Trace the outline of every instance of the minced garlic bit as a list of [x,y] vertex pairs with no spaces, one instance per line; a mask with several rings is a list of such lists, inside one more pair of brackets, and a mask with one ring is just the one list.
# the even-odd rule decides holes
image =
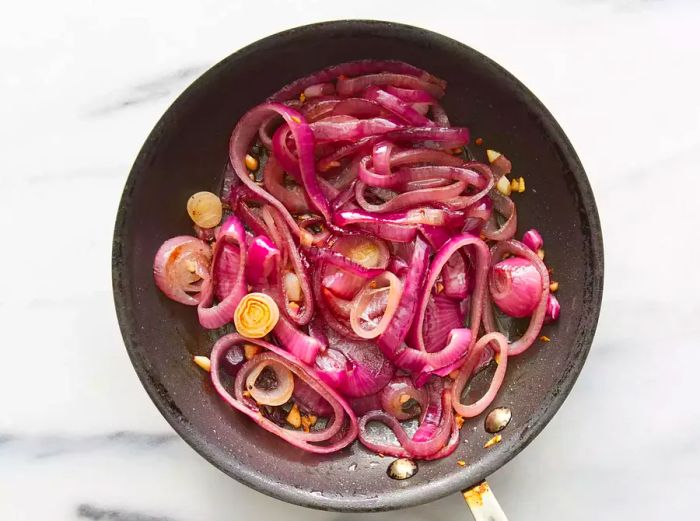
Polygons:
[[251,394],[248,390],[244,390],[242,394],[245,397],[250,397],[251,395]]
[[542,260],[544,260],[545,254],[545,253],[544,249],[539,249],[537,252],[537,256]]
[[551,339],[548,337],[544,335],[542,335],[539,339],[544,342],[550,342]]
[[194,356],[193,361],[202,369],[208,372],[212,371],[211,370],[211,362],[209,358],[205,356]]
[[466,462],[463,460],[458,460],[457,463],[459,466],[464,467],[466,466]]
[[549,288],[551,292],[555,292],[557,291],[559,287],[559,283],[555,281],[551,283]]
[[304,432],[310,432],[310,428],[317,422],[317,416],[313,415],[311,415],[305,416],[307,415],[301,417],[301,425]]
[[304,93],[305,92],[301,92],[299,98],[300,102],[303,103],[306,101],[306,97]]
[[526,187],[525,186],[525,181],[523,177],[519,177],[518,184],[519,182],[518,192],[521,193],[525,192]]
[[460,415],[455,415],[455,422],[458,428],[461,429],[464,424],[465,420],[465,418]]
[[498,366],[499,363],[500,365],[500,352],[498,352],[494,354],[494,360]]
[[244,344],[244,355],[247,360],[253,359],[252,358],[256,355],[257,355],[261,348],[260,346],[253,344]]
[[439,294],[443,292],[444,290],[444,285],[441,283],[439,282],[435,284],[435,289],[437,294]]
[[489,448],[498,443],[501,442],[502,438],[501,434],[496,434],[484,444],[484,448]]
[[502,155],[501,153],[490,149],[489,148],[486,152],[489,163],[493,163],[496,159]]
[[296,428],[301,427],[301,415],[298,407],[295,403],[292,407],[285,420],[291,425]]
[[399,398],[399,402],[400,404],[404,404],[405,403],[411,399],[410,395],[404,393],[402,394],[401,394]]
[[505,175],[497,181],[496,187],[500,193],[507,196],[511,194],[511,184]]
[[300,118],[296,116],[292,116],[291,119],[295,122],[299,124],[300,122],[301,124],[301,120]]
[[245,164],[247,168],[251,171],[255,171],[258,169],[259,163],[257,159],[251,155],[250,154],[246,154],[245,159]]
[[460,370],[458,369],[456,369],[454,370],[448,374],[449,378],[453,379],[454,380],[457,378],[460,372]]
[[510,184],[511,190],[512,192],[519,191],[519,184],[518,180],[514,179],[512,179]]
[[483,138],[479,137],[475,139],[475,144],[479,146],[483,144]]

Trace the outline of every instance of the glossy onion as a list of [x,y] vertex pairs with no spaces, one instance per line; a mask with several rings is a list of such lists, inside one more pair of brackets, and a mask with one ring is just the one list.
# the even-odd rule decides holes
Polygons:
[[279,362],[267,360],[262,362],[246,377],[246,389],[257,403],[262,405],[277,406],[282,405],[288,401],[291,397],[294,389],[294,380],[291,371]]
[[223,209],[220,198],[211,192],[203,191],[192,195],[187,202],[187,210],[190,217],[195,224],[206,229],[213,228],[221,222]]
[[489,278],[489,287],[495,304],[505,313],[510,316],[522,318],[531,315],[538,303],[542,292],[540,275],[532,263],[524,258],[516,257],[511,257],[494,265],[491,270]]
[[235,326],[240,335],[250,338],[261,338],[268,334],[275,326],[279,319],[279,310],[277,305],[271,297],[263,293],[248,293],[240,302],[237,307],[234,314],[234,320]]

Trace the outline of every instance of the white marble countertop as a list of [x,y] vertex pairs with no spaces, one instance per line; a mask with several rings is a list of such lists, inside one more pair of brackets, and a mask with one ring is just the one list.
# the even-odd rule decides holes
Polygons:
[[168,2],[99,2],[69,1],[7,4],[0,19],[0,143],[0,218],[12,232],[2,244],[0,423],[0,520],[223,521],[254,515],[290,520],[468,519],[459,495],[397,514],[352,515],[316,512],[284,504],[240,485],[208,464],[175,435],[146,396],[131,367],[118,330],[112,300],[110,265],[112,229],[121,191],[132,162],[154,122],[192,79],[234,50],[261,37],[292,26],[336,18],[380,18],[419,25],[459,39],[492,57],[526,83],[556,116],[574,144],[591,178],[603,223],[606,254],[605,298],[598,331],[586,368],[559,414],[529,448],[489,480],[512,520],[696,519],[700,475],[698,379],[700,323],[697,226],[700,222],[691,202],[700,188],[697,159],[700,155],[700,4],[691,1],[575,0],[536,3],[467,1],[435,3],[362,1],[258,0],[254,17],[248,1]]

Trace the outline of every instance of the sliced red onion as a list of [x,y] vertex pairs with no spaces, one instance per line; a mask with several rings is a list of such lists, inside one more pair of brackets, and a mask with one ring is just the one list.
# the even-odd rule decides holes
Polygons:
[[432,110],[432,114],[434,122],[439,126],[444,127],[450,127],[450,121],[445,110],[439,103],[436,102],[431,105]]
[[[244,338],[236,334],[229,334],[219,339],[213,347],[211,355],[211,376],[214,387],[223,400],[237,410],[245,414],[260,426],[295,446],[311,452],[320,453],[328,453],[335,452],[347,446],[354,440],[358,433],[357,420],[348,403],[330,387],[320,381],[318,374],[311,368],[305,366],[291,354],[263,340]],[[332,410],[326,427],[321,431],[302,432],[283,428],[261,414],[256,404],[243,396],[244,383],[252,371],[260,364],[269,361],[277,362],[285,367],[327,401]],[[232,396],[221,381],[219,369],[223,358],[230,348],[241,343],[252,343],[267,350],[257,355],[243,366],[236,377],[234,385],[235,394]],[[343,425],[347,426],[344,433],[339,434]]]
[[[422,334],[425,350],[429,353],[438,351],[444,347],[448,342],[450,332],[454,329],[458,329],[464,327],[465,318],[458,301],[441,294],[442,295],[431,295],[426,308]],[[414,349],[419,349],[418,339],[418,332],[414,326],[409,332],[407,339],[407,344]]]
[[[258,364],[251,370],[246,379],[245,383],[246,389],[254,400],[260,405],[277,406],[285,404],[292,396],[294,385],[294,378],[291,372],[282,364],[274,360],[271,360]],[[261,379],[263,380],[263,385],[257,385]],[[269,377],[266,377],[266,372],[272,373]]]
[[510,257],[492,266],[489,275],[489,288],[494,303],[507,315],[520,318],[530,316],[540,300],[542,288],[541,278],[535,266],[529,261],[520,257]]
[[412,143],[421,143],[428,148],[445,149],[450,149],[462,146],[469,142],[469,129],[461,127],[413,127],[392,131],[387,134],[387,138],[401,142]]
[[409,269],[403,281],[403,292],[393,319],[384,332],[377,340],[379,346],[385,356],[390,360],[395,360],[402,350],[404,340],[413,322],[417,303],[416,296],[423,286],[429,263],[430,248],[427,243],[422,237],[418,236],[414,243],[409,264]]
[[341,116],[335,116],[332,118],[328,118],[311,123],[310,128],[313,133],[314,138],[319,142],[330,142],[356,140],[376,135],[382,135],[402,127],[386,119],[382,118],[359,119],[351,118],[340,120]]
[[278,103],[268,103],[257,106],[244,115],[239,121],[234,130],[230,141],[229,150],[231,163],[243,184],[259,197],[275,207],[284,217],[288,225],[298,236],[302,236],[301,231],[289,212],[280,202],[259,186],[249,177],[244,158],[252,140],[256,135],[261,124],[268,119],[271,113],[279,113],[290,128],[296,144],[299,161],[300,175],[306,191],[312,204],[329,221],[330,215],[328,202],[321,191],[316,177],[313,152],[314,140],[310,127],[304,120],[302,115],[294,109]]
[[329,416],[332,412],[332,408],[326,399],[325,399],[309,385],[300,378],[294,377],[294,384],[293,399],[304,413],[312,413],[318,416]]
[[331,95],[335,94],[335,85],[329,81],[324,83],[320,83],[306,87],[303,91],[304,96],[308,99],[321,96]]
[[[351,306],[350,319],[351,326],[356,335],[367,339],[379,337],[387,328],[397,310],[402,293],[403,285],[396,275],[389,271],[385,271],[367,283],[354,298]],[[372,313],[368,310],[374,299],[378,298],[380,294],[385,298],[385,304],[384,311],[380,320],[372,317]]]
[[382,214],[374,214],[361,209],[351,210],[345,210],[338,212],[333,215],[333,224],[342,227],[352,224],[366,224],[385,225],[389,224],[405,226],[419,225],[448,226],[453,226],[464,219],[464,215],[443,209],[439,209],[428,207],[421,207],[402,211]]
[[452,235],[445,227],[426,225],[420,225],[418,228],[422,235],[434,250],[439,250]]
[[368,99],[375,102],[394,114],[406,122],[412,125],[425,127],[434,126],[434,123],[424,116],[419,113],[409,104],[390,93],[373,85],[366,90],[364,95]]
[[462,234],[453,237],[436,253],[427,275],[425,283],[419,296],[417,305],[415,327],[417,332],[416,339],[417,348],[421,351],[427,351],[422,336],[425,313],[432,289],[437,281],[444,267],[450,259],[452,255],[466,247],[472,247],[476,255],[474,276],[475,282],[470,315],[469,329],[476,334],[481,321],[482,303],[486,289],[486,282],[489,266],[490,255],[486,244],[477,237],[470,234]]
[[490,163],[491,168],[493,172],[494,179],[496,182],[503,176],[511,173],[512,165],[511,163],[504,155],[500,154],[494,161]]
[[493,202],[493,206],[496,211],[505,217],[505,222],[499,227],[496,222],[496,218],[493,214],[483,227],[483,234],[488,240],[503,241],[510,240],[515,234],[517,226],[517,214],[515,205],[510,198],[501,194],[496,189],[492,189],[489,195]]
[[298,325],[305,325],[310,321],[314,311],[314,301],[306,263],[292,237],[289,229],[280,214],[271,207],[265,206],[262,212],[269,222],[268,231],[279,234],[280,249],[284,252],[283,259],[288,259],[291,267],[298,279],[303,297],[302,306],[294,310],[290,303],[292,301],[286,293],[286,286],[282,283],[284,279],[284,270],[286,266],[282,263],[278,263],[278,281],[284,304],[284,309],[288,317]]
[[247,280],[253,284],[260,284],[264,283],[276,267],[275,263],[280,261],[280,251],[266,235],[259,235],[254,237],[248,251],[248,260],[246,268]]
[[339,94],[346,96],[356,94],[363,91],[368,87],[374,85],[393,85],[399,87],[422,90],[426,91],[435,98],[441,98],[444,94],[444,90],[440,85],[412,76],[402,74],[390,73],[379,73],[375,74],[369,74],[352,78],[339,78],[337,84],[337,90]]
[[542,248],[544,244],[541,236],[539,232],[535,229],[530,229],[523,234],[522,242],[535,253]]
[[560,314],[560,309],[561,307],[557,298],[551,293],[548,296],[545,316],[544,323],[550,323],[557,320]]
[[297,98],[304,89],[315,84],[337,80],[341,76],[358,76],[383,72],[414,76],[426,82],[437,85],[444,90],[447,82],[433,76],[427,72],[404,62],[392,60],[358,60],[334,65],[305,77],[298,79],[282,88],[270,97],[268,101],[283,101],[293,98]]
[[[218,234],[214,248],[211,269],[211,277],[205,280],[202,290],[202,297],[198,307],[198,315],[200,323],[204,328],[215,329],[233,320],[234,312],[240,301],[247,292],[247,286],[245,278],[245,270],[247,258],[247,251],[245,230],[241,222],[234,216],[230,216],[223,223]],[[219,271],[217,264],[226,244],[237,245],[239,250],[239,264],[235,271],[225,274]],[[222,277],[227,276],[236,281],[227,296],[217,304],[213,305],[214,289],[216,282],[217,274]]]
[[215,270],[212,275],[214,282],[214,294],[216,299],[220,302],[224,300],[236,287],[238,281],[237,276],[240,265],[240,251],[237,244],[222,244]]
[[388,85],[385,90],[403,101],[414,103],[432,103],[436,100],[429,93],[424,90],[410,89],[396,87],[392,85]]
[[201,280],[209,277],[209,268],[212,256],[212,251],[209,245],[202,240],[189,236],[178,236],[165,241],[161,246],[155,256],[153,268],[154,278],[157,286],[164,294],[173,300],[188,305],[197,305],[201,299],[200,290]]
[[362,98],[346,98],[341,101],[333,108],[332,115],[347,115],[359,118],[371,118],[379,116],[383,113],[381,105],[370,99]]
[[309,212],[310,208],[306,198],[304,189],[296,183],[290,186],[284,185],[284,170],[275,158],[271,155],[266,162],[263,173],[263,185],[268,192],[278,200],[292,213],[302,213]]
[[387,385],[394,373],[394,367],[382,354],[373,342],[351,340],[337,333],[330,328],[326,331],[330,347],[316,358],[316,368],[321,378],[345,396],[352,397],[360,397],[375,394]]
[[485,224],[490,220],[493,213],[493,200],[487,195],[486,195],[464,210],[467,217],[463,231],[477,235],[480,233]]
[[[427,459],[445,447],[450,440],[453,431],[454,417],[451,404],[451,396],[449,390],[444,390],[440,393],[431,393],[431,401],[428,414],[424,415],[426,418],[412,438],[409,438],[399,422],[392,416],[382,411],[371,412],[362,417],[359,422],[359,439],[361,443],[374,452],[395,457],[406,457],[418,459]],[[396,437],[400,446],[382,444],[372,441],[367,434],[367,424],[371,421],[380,421],[390,428]],[[432,398],[437,395],[437,402]]]
[[428,401],[428,395],[425,389],[418,389],[414,386],[409,377],[405,376],[399,376],[393,378],[384,388],[380,394],[381,400],[381,406],[384,411],[400,421],[408,420],[422,413],[426,408]]
[[[506,373],[508,357],[508,342],[502,334],[497,332],[492,332],[481,337],[474,347],[467,361],[460,371],[452,387],[452,404],[456,413],[466,418],[478,416],[492,403],[503,382]],[[488,390],[481,398],[472,404],[466,405],[461,403],[461,396],[465,387],[473,375],[484,350],[488,349],[489,344],[498,352],[497,367]]]
[[[506,253],[515,256],[521,257],[531,262],[535,267],[540,275],[542,288],[539,301],[531,316],[527,330],[519,339],[511,343],[508,348],[508,356],[515,356],[525,351],[533,344],[540,332],[544,321],[549,294],[549,274],[543,262],[535,253],[522,243],[514,240],[510,240],[496,243],[491,250],[491,265],[498,263]],[[488,332],[497,331],[497,325],[488,299],[484,299],[484,329]]]
[[317,339],[304,333],[295,327],[295,325],[288,319],[281,315],[273,331],[275,336],[281,345],[288,351],[302,361],[308,364],[313,364],[319,352],[323,351],[324,347]]
[[469,292],[467,265],[465,258],[461,251],[455,253],[449,258],[442,271],[441,277],[444,288],[444,295],[456,299],[464,299],[468,296]]
[[[341,166],[341,160],[354,155],[358,155],[371,149],[377,141],[381,140],[383,136],[370,136],[348,144],[344,145],[338,148],[332,153],[319,160],[317,165],[320,173],[323,173],[334,168]],[[353,179],[355,176],[355,169],[349,169]]]
[[371,411],[377,411],[382,409],[381,400],[381,392],[370,395],[356,398],[349,398],[348,401],[356,415],[359,416],[366,414]]
[[357,236],[343,236],[332,239],[331,253],[327,252],[319,252],[319,258],[327,260],[328,267],[324,271],[323,285],[337,296],[346,300],[352,299],[362,287],[368,278],[377,276],[382,273],[388,264],[389,252],[385,242],[369,236]]

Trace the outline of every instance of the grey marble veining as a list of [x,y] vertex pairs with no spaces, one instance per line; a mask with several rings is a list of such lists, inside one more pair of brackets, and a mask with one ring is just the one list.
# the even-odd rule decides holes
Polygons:
[[[3,297],[0,301],[0,353],[3,362],[0,383],[0,520],[219,521],[260,517],[311,521],[396,520],[396,513],[361,516],[310,511],[268,498],[226,477],[193,452],[166,424],[141,388],[123,348],[112,304],[110,266],[112,228],[121,191],[133,158],[160,115],[195,76],[239,47],[284,28],[320,20],[343,18],[380,18],[423,26],[463,41],[492,57],[520,78],[547,105],[570,137],[588,172],[598,202],[604,233],[606,261],[605,294],[598,332],[587,363],[571,395],[548,427],[523,453],[489,479],[493,489],[512,520],[696,519],[700,486],[699,408],[700,321],[697,226],[696,196],[700,150],[700,37],[700,4],[694,1],[582,0],[527,2],[451,1],[427,8],[425,2],[345,2],[265,0],[254,5],[238,1],[97,3],[71,0],[6,6],[0,19],[0,144],[0,217],[12,234],[0,245]],[[454,496],[400,513],[403,520],[468,519],[461,497]]]

